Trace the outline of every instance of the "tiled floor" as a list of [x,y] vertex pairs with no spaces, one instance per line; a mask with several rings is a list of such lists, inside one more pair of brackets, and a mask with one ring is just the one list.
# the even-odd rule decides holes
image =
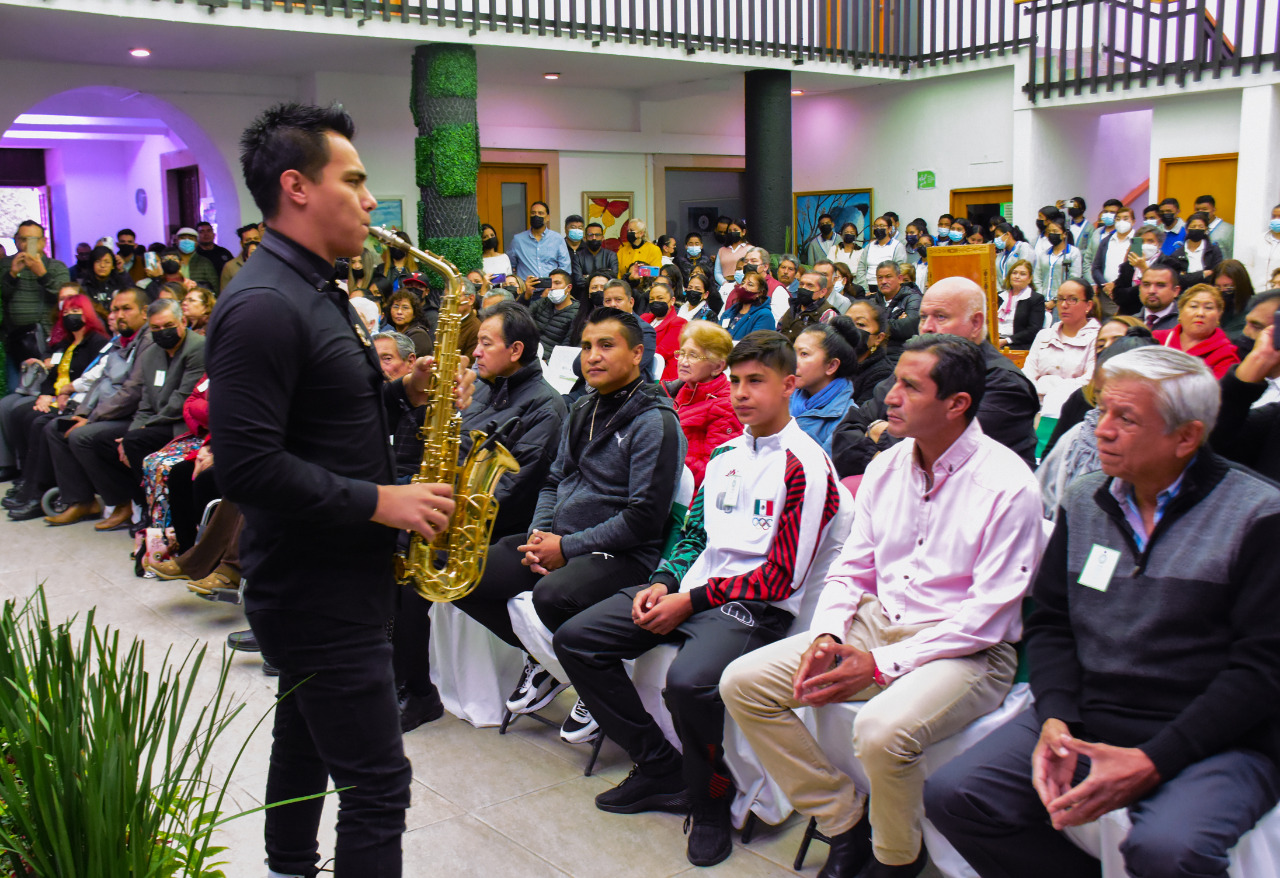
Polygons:
[[[623,816],[596,811],[591,797],[624,777],[630,766],[619,749],[606,743],[595,777],[582,776],[588,749],[561,743],[556,730],[526,720],[501,737],[495,729],[477,729],[449,716],[406,735],[406,748],[414,766],[413,797],[404,840],[405,876],[579,876],[583,878],[655,878],[682,874],[730,875],[754,878],[789,875],[804,825],[795,817],[779,828],[761,826],[750,846],[738,844],[731,858],[716,868],[700,870],[687,863],[681,817],[662,814]],[[212,693],[225,634],[245,626],[238,607],[205,603],[191,595],[182,583],[135,578],[130,560],[131,542],[126,533],[95,533],[89,523],[51,529],[39,521],[15,523],[0,515],[0,599],[28,595],[43,580],[55,619],[97,608],[97,623],[143,639],[155,661],[171,646],[179,657],[193,644],[209,644],[210,655],[200,681],[200,692]],[[221,741],[216,762],[224,775],[254,723],[272,708],[275,683],[261,674],[258,657],[235,653],[228,680],[229,691],[246,707]],[[259,805],[263,794],[270,738],[269,721],[251,738],[228,783],[228,814]],[[264,876],[261,812],[229,823],[220,842],[229,846],[226,874],[232,878]],[[327,799],[320,847],[326,859],[332,852],[336,800]],[[816,845],[802,874],[815,875],[825,856],[825,846]],[[563,713],[572,704],[565,693],[557,707]]]

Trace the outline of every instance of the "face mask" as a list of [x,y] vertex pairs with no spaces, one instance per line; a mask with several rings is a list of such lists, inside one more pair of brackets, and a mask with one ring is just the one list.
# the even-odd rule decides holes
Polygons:
[[1126,235],[1132,230],[1132,223],[1127,220],[1116,220],[1114,226],[1117,233],[1121,235]]
[[702,254],[702,248],[699,246],[686,247],[687,256],[691,259],[696,259]]
[[650,304],[649,311],[655,317],[659,319],[665,318],[669,312],[670,307],[668,303],[664,302],[654,302]]
[[832,233],[834,229],[833,225],[829,223],[824,223],[819,225],[819,231],[823,237],[829,237]]
[[1104,227],[1112,227],[1115,223],[1115,213],[1111,212],[1105,212],[1101,215],[1100,219]]
[[853,233],[846,233],[842,235],[842,241],[846,244],[853,244],[856,239],[856,235]]
[[482,239],[482,246],[483,250],[488,251],[496,250],[496,237],[490,237]]
[[188,255],[194,253],[197,243],[189,239],[183,239],[178,242],[178,248],[181,253]]
[[546,223],[546,218],[541,216],[531,215],[529,224],[531,229],[537,230],[543,228]]
[[909,234],[905,236],[905,242],[908,248],[914,249],[918,243],[919,237],[918,235]]
[[964,234],[962,229],[953,228],[948,231],[948,237],[951,242],[956,243],[963,242]]
[[997,251],[1004,251],[1006,248],[1006,244],[1004,238],[996,238],[994,242]]
[[1178,218],[1176,214],[1161,212],[1161,221],[1168,227],[1173,227],[1175,224]]
[[597,252],[602,246],[602,240],[587,240],[587,246],[588,250],[593,253]]
[[1197,242],[1202,241],[1207,237],[1207,230],[1201,229],[1191,229],[1187,231],[1187,238],[1188,240]]
[[745,273],[742,269],[738,269],[740,270],[735,271],[734,278],[736,284],[742,284],[745,277]]
[[552,303],[557,305],[563,303],[567,297],[567,291],[562,289],[552,289],[547,292],[547,297]]
[[627,240],[629,244],[634,247],[638,244],[639,238],[637,234],[633,231],[629,231],[627,234]]
[[726,233],[717,231],[713,233],[714,238],[719,244],[724,245],[726,244]]
[[361,279],[364,275],[364,268],[351,268],[351,274],[352,278],[357,279]]
[[838,294],[843,292],[844,287],[844,280],[837,280],[833,285],[833,291]]
[[873,228],[873,235],[876,240],[879,241],[883,240],[887,235],[887,230],[882,228]]
[[1037,230],[1043,233],[1046,226],[1046,221],[1042,219],[1037,219],[1036,224]]
[[589,293],[589,299],[593,307],[602,307],[603,303],[603,291],[598,291],[596,292]]
[[389,251],[394,262],[395,261],[399,261],[405,259],[407,255],[407,251],[403,249],[390,246]]
[[84,328],[85,322],[82,314],[68,314],[63,316],[62,321],[64,329],[70,333],[74,333]]
[[1073,207],[1068,208],[1068,215],[1074,219],[1079,220],[1083,216],[1084,212],[1082,208],[1073,206]]
[[175,275],[180,271],[181,263],[176,260],[168,259],[161,261],[160,266],[163,273],[167,275]]
[[915,251],[919,257],[923,260],[927,258],[927,249],[924,245],[916,247]]
[[726,242],[730,245],[734,245],[741,241],[742,237],[741,232],[735,231],[728,231],[725,235]]
[[1055,247],[1062,243],[1063,237],[1060,233],[1046,233],[1046,239],[1052,247]]
[[795,296],[796,302],[803,307],[809,307],[814,302],[813,292],[804,288],[797,288]]
[[1272,218],[1269,223],[1269,228],[1273,233],[1280,234],[1280,218]]
[[569,229],[566,236],[569,240],[576,243],[582,241],[584,237],[584,230],[580,229]]
[[151,330],[152,339],[154,343],[164,350],[170,350],[177,347],[180,341],[179,328],[173,327],[157,330]]
[[1157,257],[1161,251],[1160,245],[1144,243],[1142,246],[1143,255],[1145,260],[1149,263]]

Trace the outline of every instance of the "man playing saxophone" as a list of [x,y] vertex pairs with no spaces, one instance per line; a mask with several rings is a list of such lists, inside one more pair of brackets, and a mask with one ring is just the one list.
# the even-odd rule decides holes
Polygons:
[[[247,581],[246,612],[265,659],[280,670],[280,694],[265,802],[322,794],[330,777],[341,792],[334,869],[337,876],[399,876],[411,770],[403,751],[386,623],[394,612],[396,589],[392,566],[397,530],[411,530],[429,540],[448,527],[454,508],[451,485],[421,483],[395,486],[386,408],[405,398],[412,405],[426,404],[431,362],[422,360],[400,381],[384,383],[378,356],[347,298],[334,283],[334,261],[361,254],[375,202],[365,185],[366,173],[352,142],[354,124],[343,108],[282,104],[264,112],[241,137],[245,181],[269,227],[259,250],[222,295],[207,334],[211,421],[221,489],[244,510],[242,560]],[[319,863],[317,833],[323,800],[316,798],[266,811],[265,832],[269,876],[311,876]],[[467,403],[471,378],[458,378],[455,402]]]

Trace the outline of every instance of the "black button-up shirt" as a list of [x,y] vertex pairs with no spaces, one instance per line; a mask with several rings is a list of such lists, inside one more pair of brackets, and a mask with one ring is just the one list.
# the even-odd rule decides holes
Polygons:
[[385,383],[376,353],[347,298],[333,283],[333,266],[278,232],[268,231],[255,258],[246,263],[217,304],[207,335],[207,367],[210,380],[210,422],[217,480],[226,497],[238,503],[245,517],[241,558],[247,580],[246,610],[272,609],[309,612],[369,624],[381,624],[394,613],[395,593],[392,565],[396,531],[370,521],[377,502],[377,486],[395,483],[386,407],[401,387]]

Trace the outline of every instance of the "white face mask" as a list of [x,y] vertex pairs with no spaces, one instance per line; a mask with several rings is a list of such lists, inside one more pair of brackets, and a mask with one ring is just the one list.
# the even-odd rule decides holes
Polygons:
[[547,292],[547,297],[552,303],[557,305],[563,303],[567,296],[567,291],[562,289],[552,289]]
[[1148,263],[1155,259],[1160,254],[1161,249],[1158,245],[1145,243],[1142,246],[1144,258]]
[[1128,234],[1132,228],[1132,223],[1127,220],[1115,220],[1114,227],[1117,233],[1123,236]]

